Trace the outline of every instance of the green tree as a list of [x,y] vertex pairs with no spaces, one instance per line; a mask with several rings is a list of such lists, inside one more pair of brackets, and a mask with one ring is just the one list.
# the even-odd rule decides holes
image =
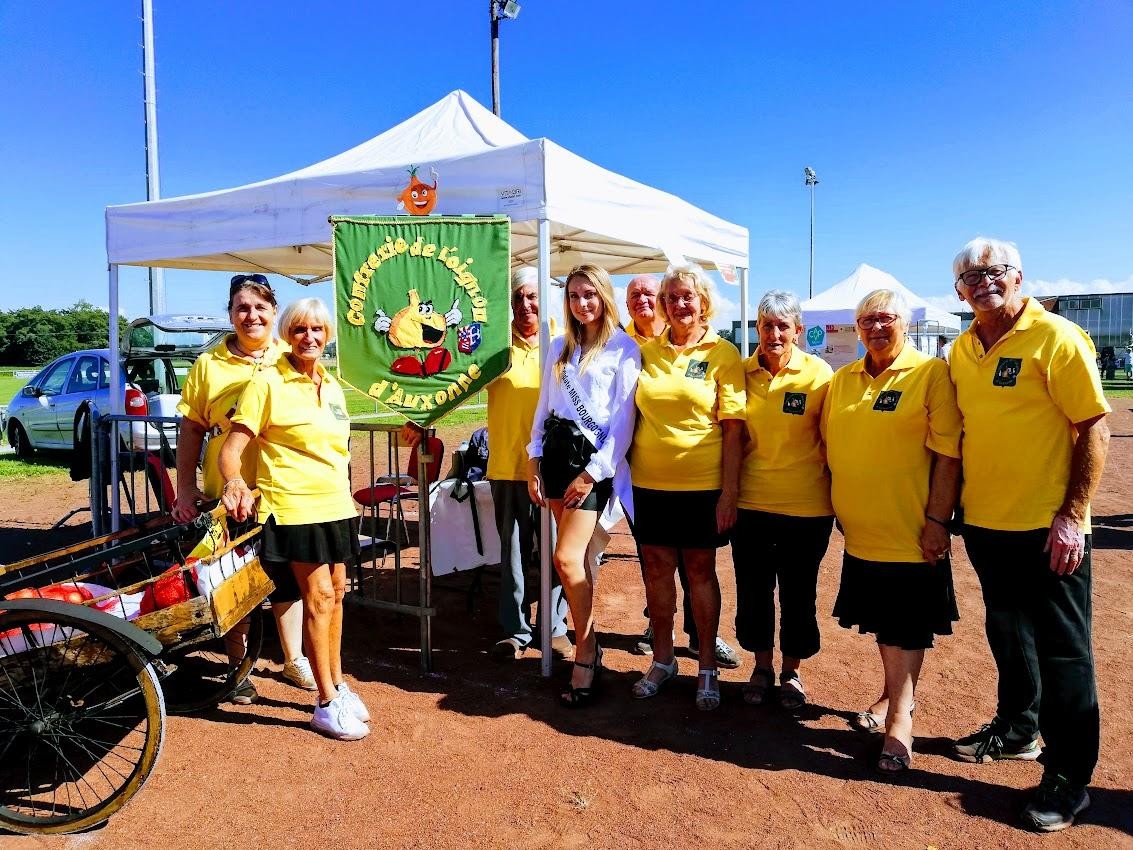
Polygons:
[[[50,310],[39,307],[30,307],[0,312],[0,364],[40,366],[66,353],[84,348],[102,348],[107,346],[109,321],[107,312],[81,300],[71,308]],[[124,334],[129,323],[119,316],[119,332]]]

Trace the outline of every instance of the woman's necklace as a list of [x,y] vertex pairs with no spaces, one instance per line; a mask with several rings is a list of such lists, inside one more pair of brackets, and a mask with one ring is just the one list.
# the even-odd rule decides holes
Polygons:
[[252,352],[245,351],[240,345],[238,339],[233,338],[232,345],[236,353],[247,358],[257,362],[263,358],[266,349],[258,349]]

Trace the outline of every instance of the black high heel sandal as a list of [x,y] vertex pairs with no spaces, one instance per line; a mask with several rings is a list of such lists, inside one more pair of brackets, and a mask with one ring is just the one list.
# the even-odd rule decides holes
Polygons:
[[569,708],[583,708],[594,698],[599,688],[600,676],[602,669],[602,648],[598,645],[594,661],[590,663],[574,662],[574,666],[593,671],[591,683],[588,687],[574,687],[568,683],[566,691],[560,694],[559,699],[562,706]]

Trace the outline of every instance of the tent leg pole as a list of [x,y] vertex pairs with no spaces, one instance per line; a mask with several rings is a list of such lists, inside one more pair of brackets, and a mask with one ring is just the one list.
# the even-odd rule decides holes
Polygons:
[[743,267],[738,268],[740,295],[740,325],[741,329],[740,348],[742,357],[746,360],[750,354],[749,349],[748,308],[749,304],[748,293],[748,280],[747,269]]
[[[551,532],[551,513],[549,507],[544,506],[540,512],[540,584],[539,607],[541,662],[541,675],[548,679],[552,672],[551,643],[551,584],[552,554],[550,550]],[[550,338],[549,312],[550,298],[550,222],[541,218],[538,222],[538,285],[540,312],[540,369],[549,355]]]
[[[117,264],[109,264],[108,311],[109,347],[110,351],[109,374],[110,386],[109,391],[110,411],[112,415],[122,414],[124,410],[124,387],[119,353],[121,349],[118,318],[119,314],[119,268]],[[119,424],[115,421],[110,428],[109,449],[109,476],[112,493],[111,500],[111,532],[118,532],[121,528],[121,519],[119,469],[120,458],[118,448]]]

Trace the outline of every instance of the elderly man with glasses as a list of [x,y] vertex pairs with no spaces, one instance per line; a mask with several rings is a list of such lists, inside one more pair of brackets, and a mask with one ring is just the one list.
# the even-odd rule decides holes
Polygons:
[[1040,758],[1039,732],[1044,739],[1042,781],[1021,814],[1021,825],[1044,833],[1064,829],[1090,804],[1086,789],[1098,759],[1100,725],[1091,642],[1090,500],[1102,476],[1109,436],[1105,417],[1111,410],[1103,394],[1093,344],[1084,330],[1021,293],[1022,258],[1014,244],[978,237],[964,246],[953,260],[956,292],[974,310],[974,322],[954,343],[950,366],[963,419],[963,488],[961,498],[967,552],[981,582],[986,612],[986,633],[999,676],[996,717],[978,731],[954,743],[956,757],[980,764],[1000,759],[1033,760]]

